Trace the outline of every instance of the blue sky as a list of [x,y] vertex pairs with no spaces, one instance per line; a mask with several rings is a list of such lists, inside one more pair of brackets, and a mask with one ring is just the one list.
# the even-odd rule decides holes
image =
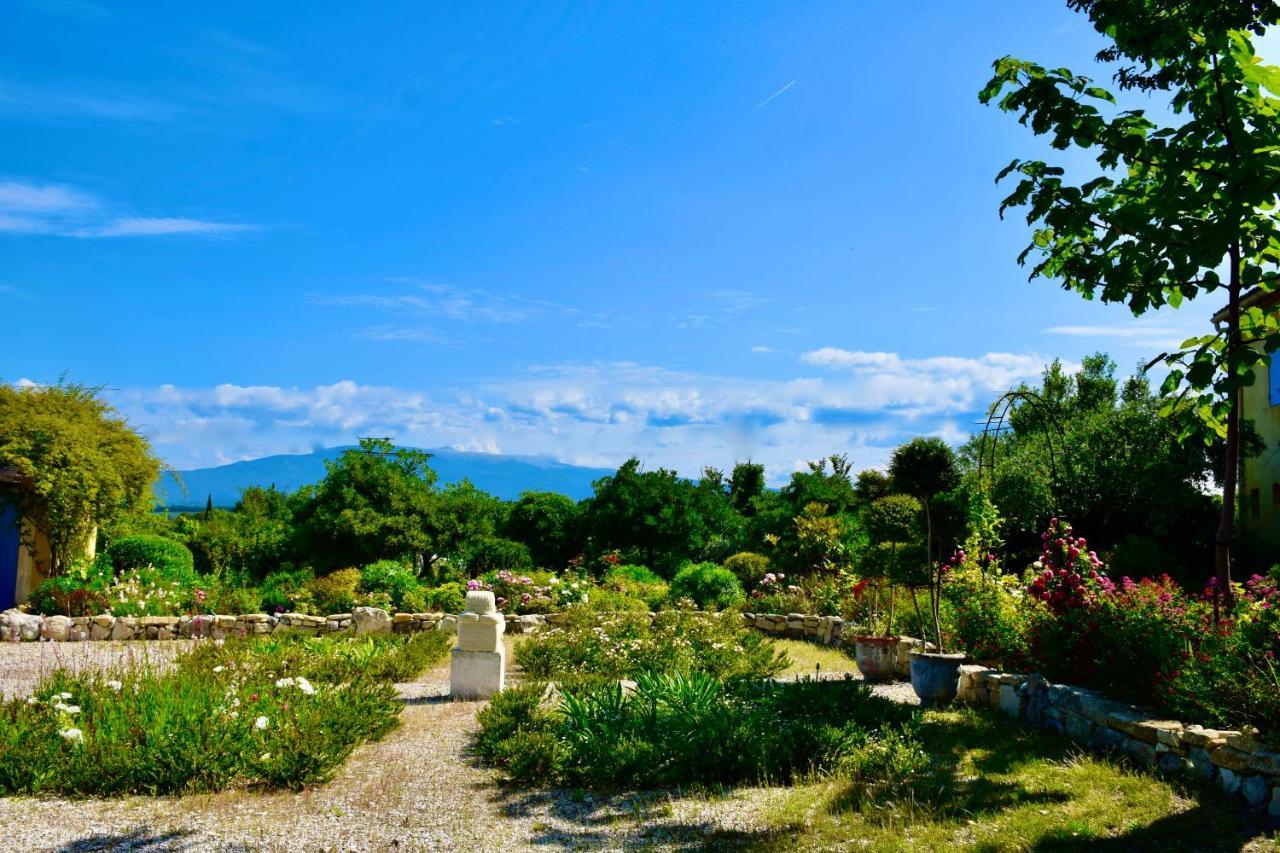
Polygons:
[[616,464],[629,455],[686,472],[753,457],[778,481],[812,457],[846,451],[859,465],[882,465],[891,446],[916,433],[959,439],[1001,389],[1037,375],[1046,360],[1108,349],[1125,370],[1199,327],[1214,306],[1202,305],[1135,323],[1123,307],[1087,303],[1044,282],[1030,284],[1014,260],[1028,233],[1018,217],[1000,223],[994,174],[1013,157],[1044,153],[1028,131],[975,98],[995,59],[1007,52],[1089,73],[1100,39],[1061,2],[774,3],[172,4],[31,0],[0,5],[0,313],[6,317],[0,379],[99,384],[174,466],[191,467],[388,435],[409,444],[549,456],[584,464]]

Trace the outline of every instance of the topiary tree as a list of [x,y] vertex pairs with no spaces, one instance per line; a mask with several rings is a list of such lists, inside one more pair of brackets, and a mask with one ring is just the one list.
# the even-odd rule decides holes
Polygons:
[[935,559],[933,503],[939,495],[954,489],[960,482],[960,474],[955,455],[949,446],[939,438],[914,438],[895,450],[890,465],[890,476],[896,490],[919,500],[923,508],[926,523],[925,554],[930,573],[930,603],[935,635],[939,650],[943,645],[939,610],[943,572],[941,562]]
[[913,546],[920,540],[920,521],[923,509],[919,500],[905,493],[882,497],[871,502],[864,511],[864,523],[874,549],[874,557],[868,562],[866,574],[888,579],[889,597],[887,623],[890,632],[895,621],[894,581],[900,581],[906,586],[918,617],[921,613],[915,591],[920,579],[904,570],[906,561],[899,559],[905,554],[915,553]]

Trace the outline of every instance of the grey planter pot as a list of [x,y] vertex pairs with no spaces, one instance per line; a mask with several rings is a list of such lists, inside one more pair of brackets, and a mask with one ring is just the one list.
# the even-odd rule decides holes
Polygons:
[[913,689],[923,705],[938,706],[949,704],[956,696],[958,691],[959,669],[965,659],[965,655],[959,653],[913,652],[910,656],[910,675]]

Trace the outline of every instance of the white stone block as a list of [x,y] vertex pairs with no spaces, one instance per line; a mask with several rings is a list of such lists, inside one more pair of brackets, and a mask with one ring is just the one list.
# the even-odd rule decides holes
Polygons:
[[457,626],[458,648],[463,650],[493,652],[500,649],[505,626],[503,616],[498,613],[484,613],[464,612],[458,619]]
[[472,590],[467,592],[466,598],[465,611],[479,614],[496,613],[496,603],[493,591],[483,590]]
[[452,651],[451,665],[450,696],[457,699],[486,699],[505,688],[505,651],[500,648],[498,651],[472,651],[456,648]]

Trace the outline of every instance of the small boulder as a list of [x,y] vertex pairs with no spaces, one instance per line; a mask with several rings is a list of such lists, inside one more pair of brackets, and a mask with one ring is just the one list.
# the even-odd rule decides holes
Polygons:
[[352,612],[356,634],[360,635],[380,633],[390,633],[392,629],[392,617],[387,611],[380,608],[368,607],[355,607]]

